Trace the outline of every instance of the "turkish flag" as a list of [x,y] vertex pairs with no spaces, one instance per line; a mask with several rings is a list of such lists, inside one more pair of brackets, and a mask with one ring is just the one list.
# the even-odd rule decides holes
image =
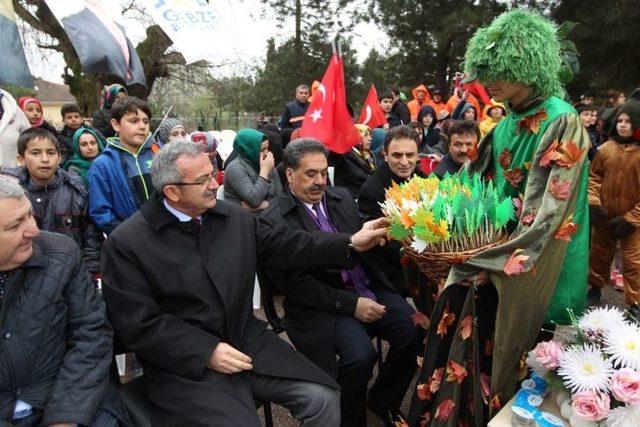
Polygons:
[[342,154],[347,152],[360,141],[361,137],[347,109],[342,58],[335,53],[331,59],[321,83],[318,87],[311,103],[307,110],[300,132],[300,137],[309,137],[317,139],[323,143],[330,151]]
[[377,92],[373,83],[370,88],[361,112],[358,122],[368,126],[372,129],[383,125],[387,123],[387,120],[385,114],[379,105]]
[[474,82],[462,84],[463,90],[467,90],[477,98],[481,99],[482,103],[486,105],[491,103],[491,99],[483,85],[474,80]]

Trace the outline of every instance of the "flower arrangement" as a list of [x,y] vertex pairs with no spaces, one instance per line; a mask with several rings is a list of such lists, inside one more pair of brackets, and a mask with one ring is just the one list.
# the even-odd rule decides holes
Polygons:
[[626,320],[624,313],[616,308],[591,308],[577,320],[572,314],[575,334],[563,341],[557,339],[539,343],[528,355],[526,362],[536,375],[545,379],[550,387],[569,393],[557,400],[564,416],[569,419],[572,426],[588,427],[600,425],[613,427],[640,426],[640,328],[635,322]]
[[491,182],[484,182],[478,173],[469,176],[465,171],[452,176],[447,176],[441,180],[433,175],[427,178],[415,177],[401,185],[394,184],[386,191],[386,199],[381,209],[389,221],[389,234],[393,239],[406,243],[418,253],[426,252],[463,252],[491,244],[504,235],[507,223],[515,217],[515,209],[511,198],[500,196]]

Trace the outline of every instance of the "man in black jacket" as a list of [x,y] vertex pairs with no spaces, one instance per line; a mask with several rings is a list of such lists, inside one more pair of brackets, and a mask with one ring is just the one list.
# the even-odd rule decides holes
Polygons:
[[118,336],[125,346],[134,352],[143,365],[149,398],[158,408],[156,426],[259,426],[253,398],[276,402],[290,409],[293,416],[310,426],[331,426],[339,423],[338,392],[334,381],[266,327],[266,323],[255,318],[252,311],[252,296],[258,260],[273,268],[286,268],[291,265],[345,267],[349,264],[350,240],[355,250],[365,250],[377,243],[385,231],[380,223],[370,224],[350,238],[348,234],[334,235],[323,233],[288,233],[285,227],[276,227],[257,219],[239,206],[214,199],[218,186],[212,175],[213,166],[199,146],[188,142],[175,142],[163,148],[155,157],[152,170],[153,184],[157,192],[140,210],[116,228],[106,241],[102,260],[103,290],[110,319]]
[[309,104],[308,100],[310,94],[308,85],[300,85],[296,88],[295,95],[296,99],[286,104],[284,110],[280,119],[279,124],[281,130],[290,129],[296,129],[302,126],[302,123]]
[[469,120],[454,120],[449,127],[448,133],[449,143],[449,152],[443,157],[433,173],[442,179],[447,174],[452,175],[458,173],[465,161],[469,160],[475,150],[477,150],[477,146],[480,136],[480,132],[477,122]]
[[109,382],[109,368],[112,362],[112,331],[106,319],[104,304],[83,268],[82,257],[77,246],[69,237],[54,233],[40,232],[36,226],[31,205],[19,184],[8,177],[0,177],[0,424],[27,426],[70,426],[81,425],[102,426],[129,425],[126,409],[117,398]]
[[[412,322],[411,316],[415,312],[397,292],[391,283],[365,252],[358,256],[357,263],[347,269],[309,268],[299,264],[286,271],[268,271],[269,277],[284,295],[287,333],[298,350],[335,378],[342,388],[341,409],[342,426],[355,427],[366,425],[367,384],[371,377],[376,359],[376,352],[371,341],[371,335],[380,336],[390,343],[389,353],[369,394],[368,407],[383,419],[386,425],[393,426],[399,412],[399,407],[416,368],[415,360],[421,346],[420,332]],[[326,149],[319,141],[302,137],[288,145],[284,154],[284,164],[289,186],[261,215],[270,222],[286,225],[295,230],[353,233],[360,227],[356,204],[348,191],[340,187],[326,187],[328,163]]]

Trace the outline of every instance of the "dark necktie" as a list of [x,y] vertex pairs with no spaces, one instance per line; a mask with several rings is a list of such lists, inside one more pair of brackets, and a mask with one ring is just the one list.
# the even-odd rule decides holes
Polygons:
[[[355,293],[359,296],[371,299],[371,300],[376,301],[376,296],[369,288],[369,278],[358,262],[355,267],[347,271],[349,277],[354,289]],[[313,209],[316,215],[317,224],[318,224],[321,231],[336,233],[337,231],[331,222],[323,212],[321,207],[321,203],[317,203],[313,205]]]

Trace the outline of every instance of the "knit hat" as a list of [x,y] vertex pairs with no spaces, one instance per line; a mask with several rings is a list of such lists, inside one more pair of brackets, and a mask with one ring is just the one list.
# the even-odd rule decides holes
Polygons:
[[[26,106],[30,103],[34,103],[38,105],[39,106],[42,113],[45,113],[44,112],[41,102],[37,98],[33,97],[26,96],[24,97],[20,97],[18,101],[19,108],[23,111],[25,111]],[[39,127],[43,124],[44,120],[44,114],[43,114],[39,120],[36,124],[32,125],[32,127]]]
[[484,83],[490,83],[501,81],[524,84],[534,88],[539,96],[548,97],[553,95],[563,97],[563,90],[559,74],[566,72],[563,64],[561,46],[556,27],[552,22],[535,12],[520,10],[514,10],[498,16],[488,27],[478,29],[468,44],[465,61],[465,71],[469,81],[475,77]]
[[160,123],[156,131],[156,141],[160,147],[164,146],[165,144],[169,142],[169,138],[172,131],[177,127],[181,127],[184,129],[183,123],[179,120],[175,118],[167,118]]

